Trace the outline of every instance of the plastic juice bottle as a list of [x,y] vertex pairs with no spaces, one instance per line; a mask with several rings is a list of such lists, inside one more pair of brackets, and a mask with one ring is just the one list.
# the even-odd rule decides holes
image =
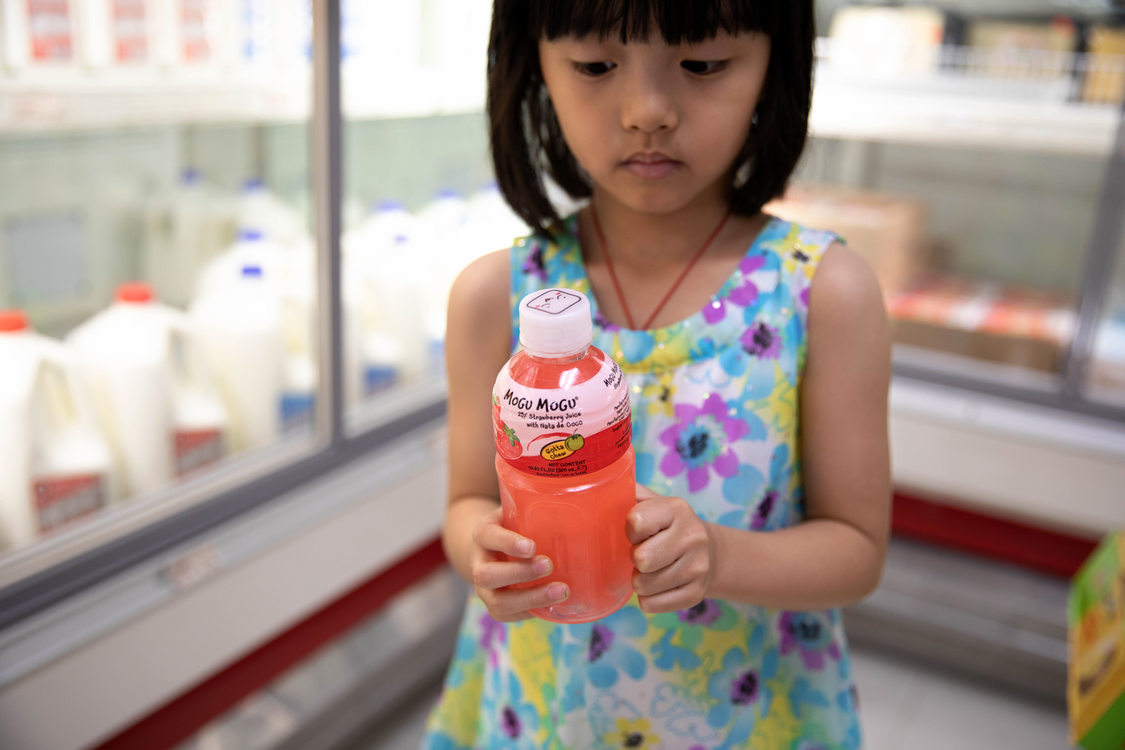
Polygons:
[[504,526],[535,541],[537,553],[546,555],[554,562],[554,574],[521,588],[560,580],[569,586],[570,597],[557,605],[530,611],[542,619],[565,623],[585,622],[605,617],[620,608],[632,594],[631,546],[625,534],[626,516],[635,503],[635,475],[628,390],[621,369],[614,360],[592,344],[592,322],[589,302],[582,293],[567,289],[547,289],[530,294],[521,301],[519,311],[521,349],[500,371],[493,390],[493,415]]

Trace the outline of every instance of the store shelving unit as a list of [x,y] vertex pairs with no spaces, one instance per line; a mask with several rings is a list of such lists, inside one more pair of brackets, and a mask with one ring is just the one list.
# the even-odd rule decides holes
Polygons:
[[[444,409],[444,384],[435,380],[345,413],[336,376],[321,378],[327,412],[312,457],[306,445],[280,446],[238,466],[175,488],[157,501],[12,555],[0,564],[0,611],[8,603],[8,627],[0,630],[0,706],[29,709],[46,697],[79,706],[80,694],[65,691],[80,660],[106,671],[121,663],[132,643],[159,636],[188,638],[180,659],[146,696],[143,679],[132,680],[130,690],[109,691],[57,735],[76,748],[84,732],[111,733],[167,701],[236,655],[330,601],[332,596],[439,533],[444,451],[438,425]],[[1125,485],[1125,411],[1083,401],[1079,387],[1063,388],[1068,378],[1014,371],[903,349],[897,355],[891,410],[896,479],[906,489],[993,514],[1060,528],[1088,539],[1125,521],[1119,488]],[[118,75],[80,69],[0,75],[0,136],[47,138],[75,132],[226,123],[257,125],[304,123],[313,115],[322,279],[338,271],[343,120],[407,119],[483,111],[483,83],[469,84],[422,67],[399,70],[391,83],[339,64],[338,3],[317,1],[315,45],[328,60],[316,80],[308,69],[290,70],[283,82],[263,76],[184,75],[166,71]],[[988,75],[989,64],[959,49],[940,52],[932,72],[907,75],[859,74],[833,66],[831,44],[823,40],[810,128],[814,137],[846,141],[1035,151],[1109,158],[1109,179],[1125,181],[1121,107],[1077,102],[1075,78],[1087,63],[1080,57],[1027,61],[1033,76]],[[262,609],[219,645],[171,619],[238,604],[239,592],[254,591],[244,604]],[[325,373],[340,365],[340,290],[328,283],[320,332],[331,343],[319,355]],[[276,570],[292,576],[292,585],[282,585],[285,611],[265,609]],[[1096,304],[1078,314],[1079,346],[1086,346],[1100,307]],[[400,533],[359,534],[389,517],[406,518]],[[1092,268],[1085,281],[1104,299],[1105,268]],[[316,575],[302,575],[307,560],[320,553],[327,559]],[[1059,498],[1083,498],[1081,513],[1060,506]],[[1112,235],[1113,214],[1103,211],[1101,237]],[[201,577],[177,581],[170,573],[185,568]],[[1104,249],[1103,266],[1116,247]],[[363,548],[372,539],[385,548]]]

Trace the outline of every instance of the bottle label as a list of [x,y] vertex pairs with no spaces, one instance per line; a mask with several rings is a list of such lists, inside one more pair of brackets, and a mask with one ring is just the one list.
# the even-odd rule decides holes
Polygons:
[[69,4],[68,0],[27,0],[31,58],[36,61],[69,61],[73,55],[73,37]]
[[120,62],[144,62],[148,56],[148,30],[146,24],[146,5],[144,0],[115,0],[112,6],[112,31],[114,42],[114,52],[116,60]]
[[186,430],[174,431],[174,452],[177,476],[183,476],[201,468],[217,462],[225,456],[225,444],[223,431],[218,429]]
[[524,386],[511,379],[507,365],[497,380],[493,395],[494,434],[497,452],[506,462],[525,473],[554,478],[587,475],[609,466],[627,451],[631,442],[631,427],[629,394],[620,366],[607,356],[597,376],[570,388],[543,389]]
[[72,522],[95,513],[105,505],[105,489],[102,475],[91,474],[62,477],[44,477],[33,482],[34,504],[36,519],[39,533],[44,534],[58,530]]

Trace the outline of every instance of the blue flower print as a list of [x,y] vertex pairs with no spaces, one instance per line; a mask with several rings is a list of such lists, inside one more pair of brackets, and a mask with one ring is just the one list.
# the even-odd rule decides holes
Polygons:
[[775,510],[784,505],[781,501],[782,495],[781,488],[787,487],[789,483],[789,460],[790,452],[787,445],[782,444],[776,448],[771,459],[771,472],[770,481],[761,497],[754,505],[749,517],[749,529],[757,531],[773,529],[785,524],[783,520],[775,518]]
[[767,528],[771,514],[778,501],[778,494],[775,489],[770,488],[765,494],[762,499],[757,505],[751,517],[750,529],[757,531]]
[[544,257],[544,249],[542,244],[538,242],[533,242],[529,251],[520,269],[523,275],[533,277],[541,284],[545,284],[547,276]]
[[592,625],[587,649],[588,671],[590,682],[601,689],[613,686],[619,680],[619,671],[635,679],[642,677],[646,670],[646,661],[643,654],[627,642],[629,638],[640,638],[648,628],[646,617],[636,608],[626,607]]
[[[739,712],[750,717],[752,725],[753,713],[752,708],[757,707],[763,716],[767,714],[772,703],[772,691],[766,684],[776,675],[780,661],[776,647],[762,651],[765,639],[765,628],[759,624],[752,634],[746,651],[740,648],[732,648],[724,655],[721,670],[711,676],[708,685],[709,695],[717,701],[708,714],[708,724],[717,727],[725,725],[732,719],[732,713]],[[755,659],[761,653],[760,662]]]
[[691,348],[689,354],[692,361],[697,361],[709,359],[713,356],[716,349],[716,345],[714,339],[709,336],[704,336],[696,341]]
[[805,739],[796,739],[791,746],[791,750],[833,750],[828,745],[818,742]]
[[814,690],[808,679],[800,676],[795,682],[789,693],[789,699],[794,716],[799,720],[803,717],[806,705],[824,709],[829,707],[829,702],[822,692]]
[[667,477],[677,477],[686,470],[688,477],[688,491],[697,492],[708,485],[711,470],[722,477],[733,477],[738,471],[738,460],[730,445],[746,436],[749,426],[743,421],[730,417],[730,408],[719,394],[711,393],[701,408],[681,402],[675,406],[676,421],[660,435],[660,442],[669,448],[660,465],[661,470]]
[[757,468],[749,464],[740,464],[737,472],[734,476],[724,479],[722,493],[725,500],[733,505],[737,506],[737,509],[721,517],[718,522],[723,525],[744,528],[749,499],[755,497],[760,490],[765,481],[763,476]]
[[844,740],[844,749],[849,750],[858,750],[862,747],[861,732],[858,721],[858,696],[855,686],[853,685],[837,694],[837,704],[843,715],[851,718]]
[[[641,362],[649,356],[657,345],[652,335],[646,332],[621,329],[616,336],[617,346],[624,361],[620,364]],[[613,352],[613,356],[617,358],[617,352]]]
[[654,659],[654,664],[659,670],[670,671],[678,666],[684,669],[695,669],[702,664],[700,657],[693,651],[683,647],[671,644],[671,640],[676,630],[667,630],[658,643],[654,644],[651,649]]
[[[767,717],[771,707],[773,695],[768,683],[776,674],[779,662],[776,650],[771,649],[765,653],[760,663],[755,663],[747,653],[738,648],[731,648],[724,657],[722,670],[710,677],[707,691],[716,702],[708,713],[707,722],[714,727],[730,726],[721,748],[740,747],[749,738],[758,716]],[[750,652],[760,647],[763,637],[761,627],[751,637]]]
[[[562,683],[561,710],[564,715],[578,709],[585,708],[587,704],[585,685],[588,648],[588,637],[578,636],[581,629],[591,630],[589,626],[578,625],[573,628],[572,635],[560,652],[556,644],[561,640],[561,636],[552,642],[553,653],[561,653],[559,676]],[[561,629],[555,629],[555,633],[561,633]]]
[[499,690],[493,691],[493,695],[501,699],[493,705],[497,715],[493,719],[496,731],[489,747],[518,749],[525,746],[538,730],[539,726],[538,713],[533,705],[522,701],[523,691],[521,683],[514,673],[508,673],[507,678],[507,690],[506,695]]
[[424,743],[425,750],[471,750],[470,746],[464,746],[455,742],[445,734],[437,733],[426,736]]

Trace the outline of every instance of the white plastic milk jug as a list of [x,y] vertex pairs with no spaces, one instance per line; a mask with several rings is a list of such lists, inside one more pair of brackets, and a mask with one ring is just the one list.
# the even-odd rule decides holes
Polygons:
[[205,285],[191,306],[190,314],[198,331],[207,362],[229,414],[232,448],[240,451],[260,447],[275,440],[281,429],[281,398],[284,379],[285,355],[282,300],[278,284],[269,278],[269,269],[249,262],[235,273],[225,257],[220,259],[228,274],[218,274]]
[[100,510],[112,495],[111,455],[100,432],[86,391],[77,376],[75,358],[61,343],[33,333],[21,311],[0,311],[0,422],[0,549],[23,545]]
[[182,475],[222,457],[226,451],[227,417],[202,360],[201,340],[186,315],[157,302],[149,285],[133,283],[120,286],[115,303],[74,330],[68,338],[78,354],[81,370],[95,400],[101,423],[122,469],[126,493],[134,494],[157,489],[174,476]]

